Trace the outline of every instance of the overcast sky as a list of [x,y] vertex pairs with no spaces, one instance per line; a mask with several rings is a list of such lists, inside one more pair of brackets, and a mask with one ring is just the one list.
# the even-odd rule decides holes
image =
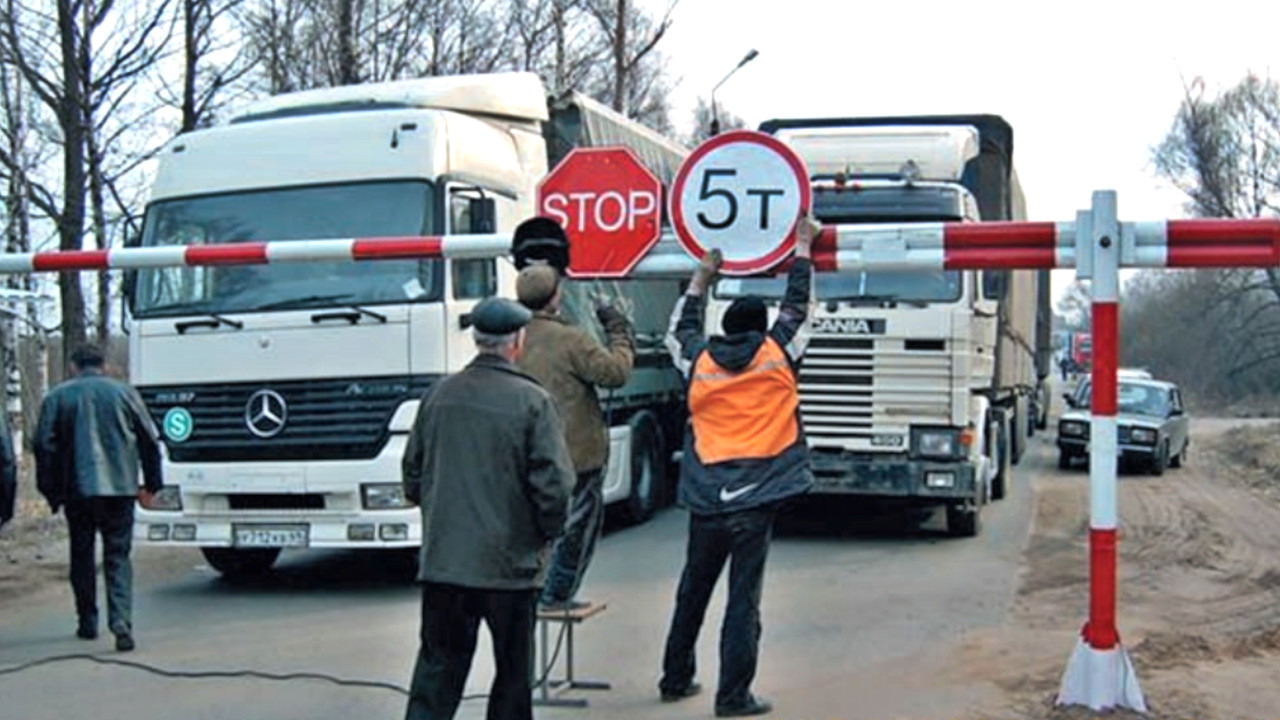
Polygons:
[[[967,0],[891,0],[852,2],[829,0],[679,0],[671,30],[661,45],[678,80],[673,118],[681,129],[688,125],[696,97],[705,95],[752,47],[761,54],[722,86],[716,97],[721,107],[743,117],[751,127],[772,117],[914,114],[993,113],[1004,116],[1015,129],[1015,159],[1032,220],[1071,220],[1095,189],[1117,189],[1122,220],[1147,220],[1181,215],[1182,195],[1153,176],[1150,151],[1169,128],[1183,94],[1183,83],[1202,76],[1211,89],[1229,87],[1250,71],[1266,76],[1280,71],[1280,2],[1227,0],[1156,2],[1082,0],[1075,2]],[[1070,273],[1056,273],[1056,288],[1070,281]],[[641,0],[659,10],[666,0]]]

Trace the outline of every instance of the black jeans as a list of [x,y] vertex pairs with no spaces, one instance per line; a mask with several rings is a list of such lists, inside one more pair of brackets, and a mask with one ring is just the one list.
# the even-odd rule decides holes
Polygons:
[[108,627],[116,635],[131,634],[132,569],[130,558],[135,499],[131,497],[91,497],[70,499],[65,506],[70,538],[70,578],[75,598],[77,614],[81,628],[97,628],[96,575],[95,546],[97,534],[102,535],[104,575],[108,608]]
[[496,672],[488,700],[486,720],[532,720],[530,675],[536,590],[501,591],[425,582],[423,590],[420,648],[413,674],[405,720],[451,720],[457,712],[476,647],[479,623],[483,619],[491,632]]
[[555,543],[541,600],[544,604],[559,603],[571,600],[577,593],[592,557],[604,522],[603,469],[578,473],[576,486],[572,494],[566,523]]
[[676,694],[690,685],[696,673],[696,642],[712,592],[727,559],[730,563],[728,598],[720,639],[720,676],[716,696],[716,707],[736,707],[745,704],[751,696],[750,688],[756,672],[761,625],[759,609],[765,563],[777,508],[771,506],[712,516],[691,515],[690,520],[686,562],[677,592],[676,605],[666,644],[660,690]]

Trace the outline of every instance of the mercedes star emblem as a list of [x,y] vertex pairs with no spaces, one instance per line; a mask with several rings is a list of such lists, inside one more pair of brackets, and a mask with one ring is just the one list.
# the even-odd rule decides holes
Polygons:
[[256,392],[251,396],[246,404],[245,413],[245,419],[248,430],[256,436],[264,439],[273,437],[278,434],[284,429],[287,418],[287,404],[281,395],[274,391],[264,389]]

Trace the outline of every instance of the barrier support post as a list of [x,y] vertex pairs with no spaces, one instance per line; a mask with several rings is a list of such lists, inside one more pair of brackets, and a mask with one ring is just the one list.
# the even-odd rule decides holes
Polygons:
[[1120,642],[1116,619],[1118,500],[1116,471],[1118,457],[1117,402],[1119,269],[1122,243],[1133,239],[1122,237],[1117,215],[1117,200],[1115,191],[1097,191],[1093,196],[1087,232],[1082,228],[1076,235],[1077,258],[1090,258],[1082,264],[1091,270],[1091,310],[1093,343],[1089,461],[1090,473],[1090,557],[1089,616],[1065,671],[1057,701],[1059,705],[1083,705],[1097,711],[1120,707],[1142,712],[1148,710],[1130,659]]

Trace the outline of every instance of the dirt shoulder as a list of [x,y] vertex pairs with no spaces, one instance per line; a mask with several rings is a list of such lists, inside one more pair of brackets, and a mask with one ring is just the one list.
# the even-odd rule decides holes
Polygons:
[[[1120,477],[1121,542],[1119,622],[1123,640],[1133,659],[1153,719],[1233,720],[1276,716],[1280,697],[1280,545],[1280,424],[1211,420],[1195,423],[1190,463],[1161,477],[1131,474]],[[1054,702],[1063,669],[1087,610],[1088,473],[1041,471],[1032,479],[1036,509],[1021,585],[1012,619],[1005,627],[967,637],[952,666],[976,680],[992,682],[1001,690],[1001,700],[973,710],[972,717],[1071,720],[1099,716],[1082,708],[1055,708]],[[1107,718],[1128,718],[1127,713],[1110,713]]]

